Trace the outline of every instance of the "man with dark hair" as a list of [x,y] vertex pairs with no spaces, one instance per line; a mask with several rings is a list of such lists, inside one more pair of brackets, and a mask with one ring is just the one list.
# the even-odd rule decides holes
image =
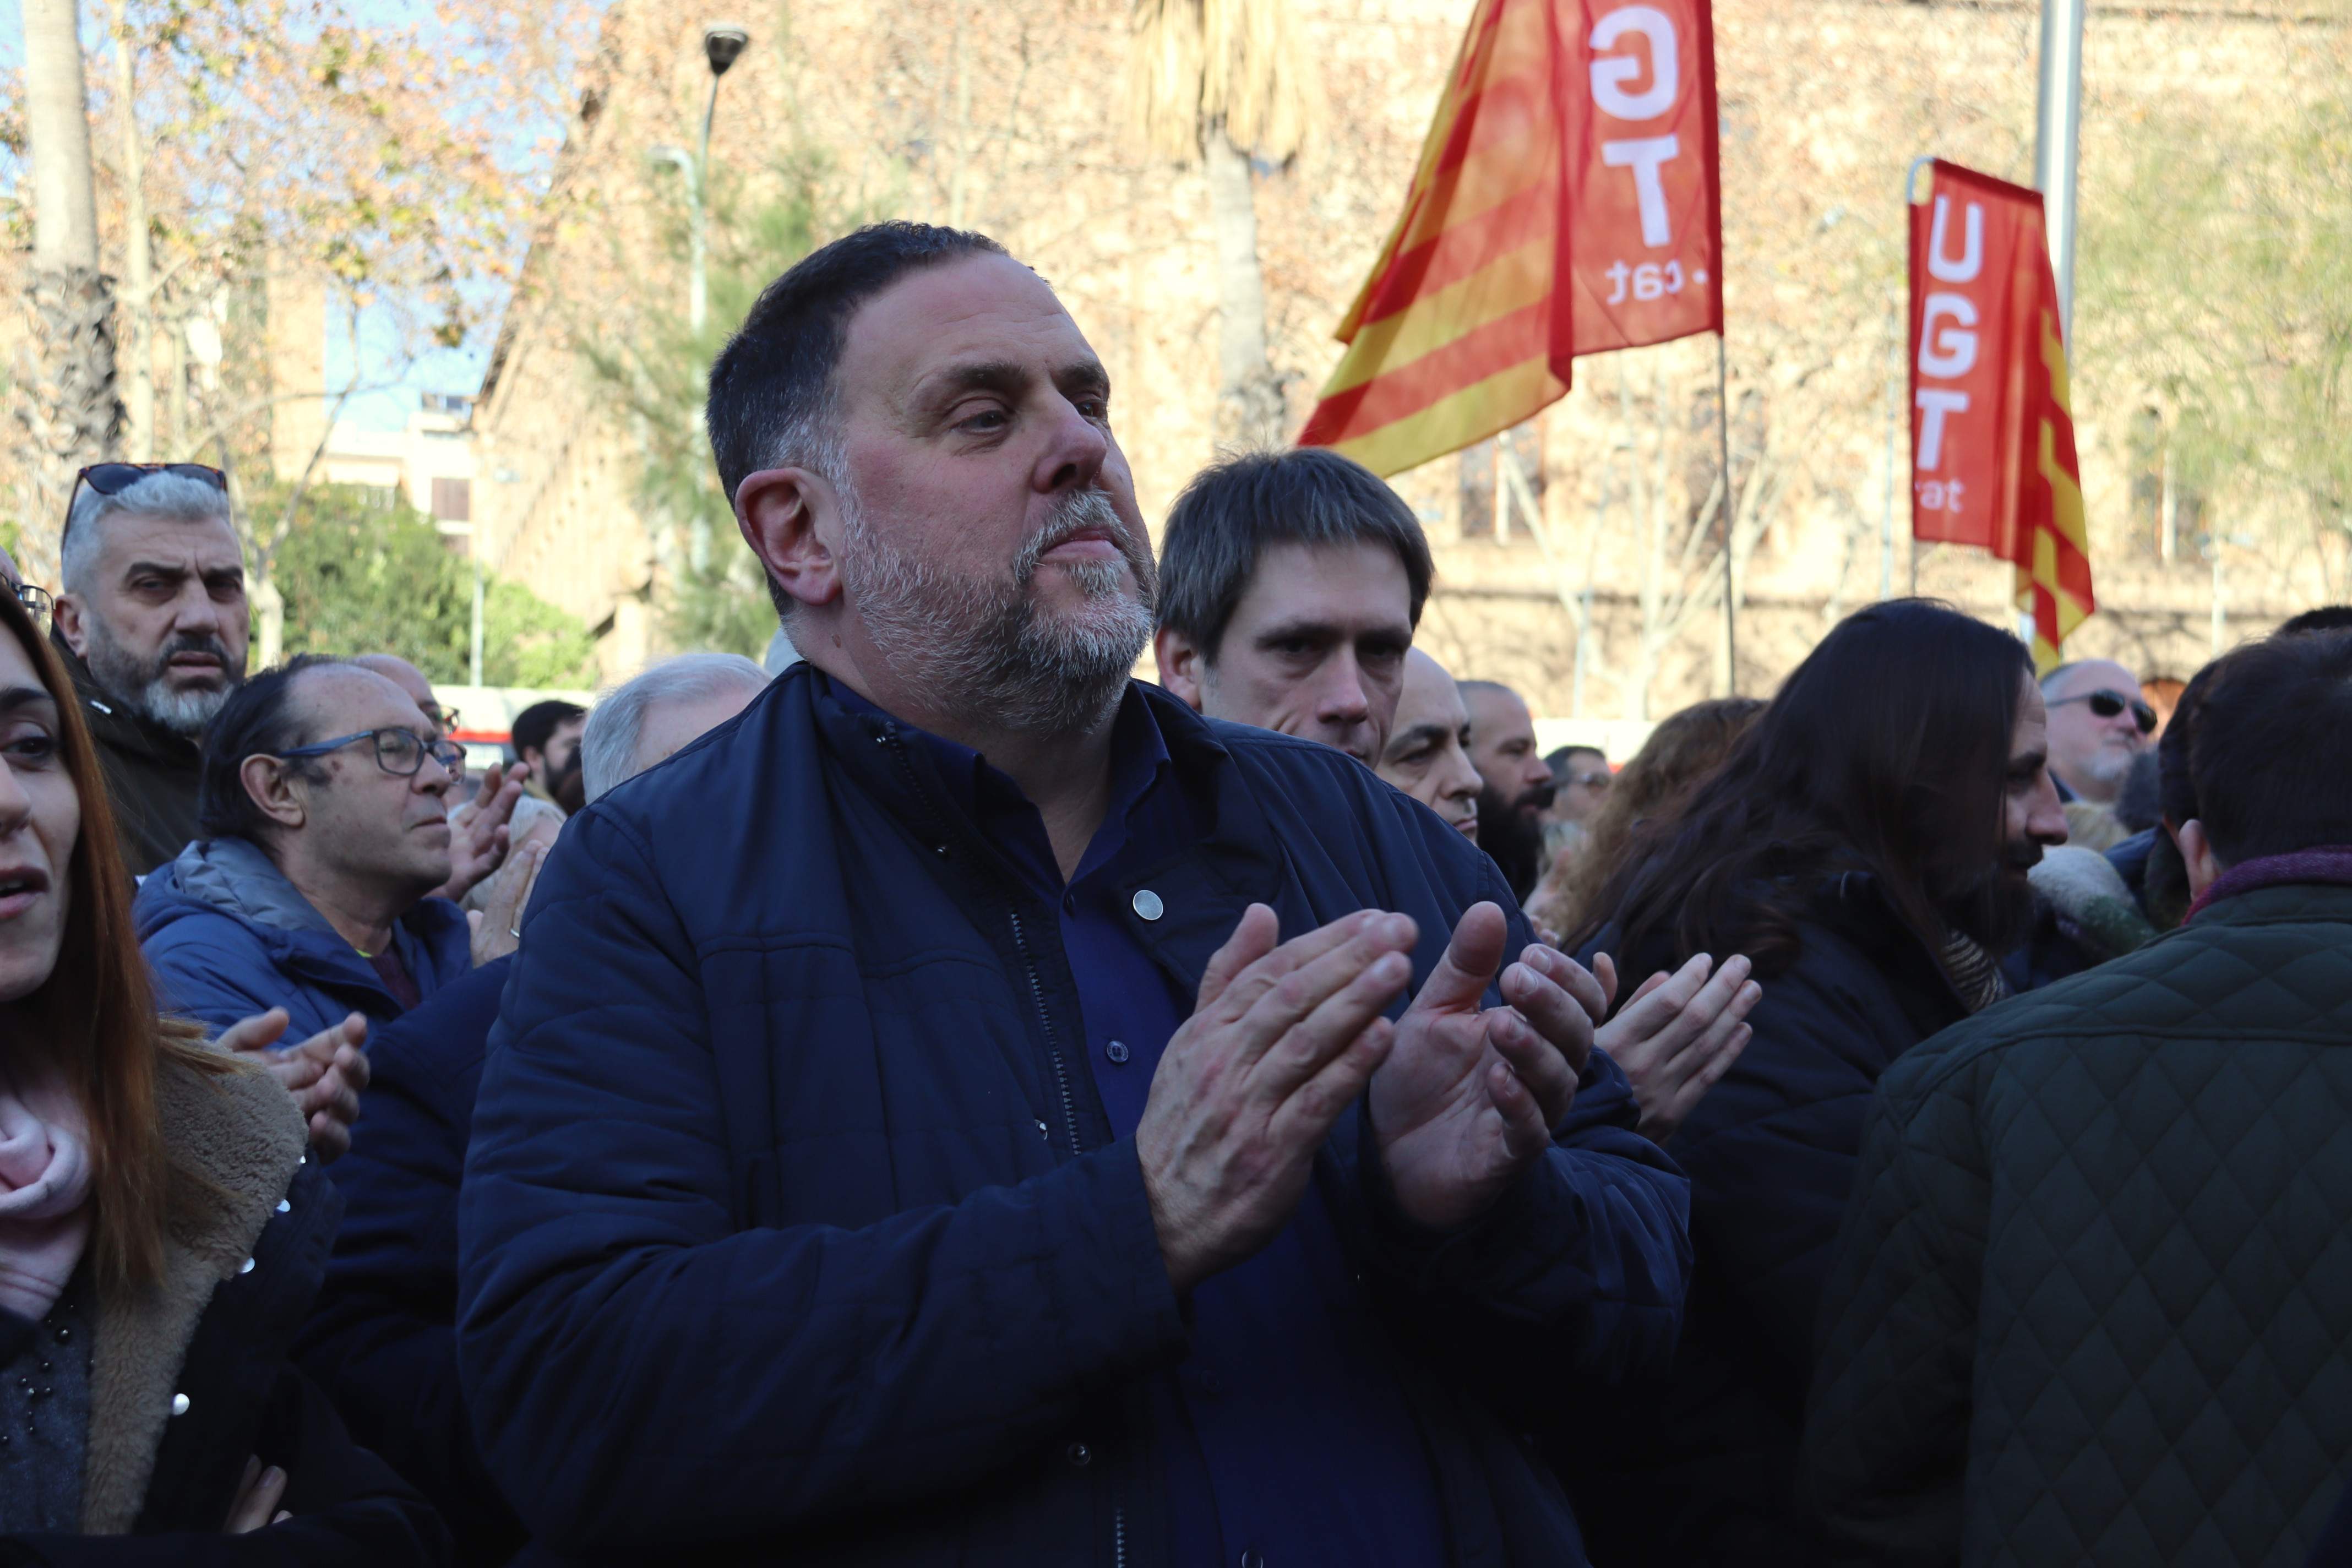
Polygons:
[[1429,592],[1433,569],[1425,537],[1411,510],[1391,488],[1360,465],[1323,448],[1231,458],[1199,473],[1179,497],[1164,529],[1155,650],[1161,682],[1171,693],[1209,717],[1320,741],[1375,766],[1386,743],[1404,677],[1404,659]]
[[2232,652],[2198,678],[2187,790],[2168,777],[2167,814],[2195,892],[2187,924],[2137,952],[1945,1030],[1895,1065],[1880,1082],[1847,1225],[1828,1284],[1803,1455],[1810,1495],[1832,1534],[1830,1559],[1888,1563],[2304,1563],[2352,1464],[2352,632],[2279,635]]
[[2277,635],[2296,635],[2312,632],[2339,631],[2352,629],[2352,605],[2319,606],[2298,614],[2282,624],[2277,629]]
[[175,856],[196,833],[200,735],[245,676],[250,627],[242,555],[221,473],[198,465],[102,464],[93,468],[76,488],[61,543],[61,590],[56,597],[51,634],[81,698],[116,814],[127,869],[140,877]]
[[1516,691],[1496,681],[1473,679],[1459,683],[1471,721],[1470,757],[1483,782],[1477,807],[1482,824],[1481,844],[1496,861],[1516,896],[1524,902],[1540,880],[1544,868],[1543,819],[1556,795],[1551,771],[1539,753],[1528,705]]
[[1555,788],[1553,802],[1545,817],[1551,824],[1587,826],[1604,802],[1613,779],[1604,751],[1593,746],[1573,745],[1557,748],[1544,757]]
[[804,656],[730,724],[593,805],[570,825],[535,897],[478,1097],[460,1211],[459,1361],[488,1468],[550,1551],[619,1562],[672,1553],[824,1563],[1580,1563],[1573,1520],[1516,1435],[1539,1416],[1604,1419],[1582,1389],[1646,1363],[1670,1341],[1685,1280],[1680,1178],[1639,1137],[1623,1079],[1591,1044],[1601,984],[1529,935],[1490,867],[1459,834],[1331,748],[1205,718],[1129,674],[1150,632],[1155,563],[1111,424],[1108,373],[1042,279],[975,236],[884,224],[824,247],[771,285],[714,367],[709,423],[723,483]]
[[455,904],[428,895],[451,876],[451,839],[444,798],[463,754],[391,679],[342,661],[305,656],[246,683],[215,716],[205,744],[196,840],[144,882],[133,908],[142,942],[166,1008],[220,1026],[271,1008],[285,1008],[299,1038],[361,1015],[373,1026],[393,1020],[471,966],[468,922]]
[[518,761],[529,766],[527,788],[571,815],[584,805],[584,784],[581,776],[581,748],[588,711],[580,705],[561,700],[546,700],[527,708],[513,720],[509,737]]
[[1999,1000],[2004,989],[1993,962],[2027,930],[2033,910],[2028,869],[2066,830],[2045,766],[2043,717],[2027,649],[2010,634],[1939,605],[1908,599],[1874,605],[1843,620],[1791,674],[1721,769],[1698,789],[1670,830],[1622,867],[1597,897],[1610,924],[1596,939],[1627,977],[1673,970],[1702,954],[1748,957],[1762,995],[1748,1016],[1752,1040],[1689,1110],[1666,1147],[1691,1177],[1697,1272],[1672,1379],[1625,1401],[1620,1422],[1564,1432],[1559,1458],[1598,1561],[1639,1564],[1823,1562],[1796,1507],[1794,1459],[1820,1292],[1853,1178],[1864,1113],[1879,1074],[1920,1039]]

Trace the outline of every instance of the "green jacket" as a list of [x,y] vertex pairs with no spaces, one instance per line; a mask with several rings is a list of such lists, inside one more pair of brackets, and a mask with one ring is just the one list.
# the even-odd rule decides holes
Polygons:
[[2301,1564],[2352,1469],[2352,888],[2305,884],[2262,889],[2223,900],[2140,952],[1990,1009],[1923,1042],[1883,1075],[1822,1313],[1801,1463],[1807,1496],[1844,1560],[1881,1564]]

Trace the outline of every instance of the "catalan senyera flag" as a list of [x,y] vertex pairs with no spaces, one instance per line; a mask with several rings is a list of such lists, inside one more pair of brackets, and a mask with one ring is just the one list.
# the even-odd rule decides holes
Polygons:
[[2035,663],[2045,672],[2061,661],[2063,640],[2095,609],[2059,306],[2040,192],[1937,160],[1926,202],[1910,206],[1910,383],[1912,395],[1914,533],[1918,540],[1971,544],[2014,563],[2017,607],[2032,617]]
[[1717,125],[1709,0],[1479,0],[1441,98],[1399,221],[1336,336],[1348,346],[1299,441],[1335,447],[1385,477],[1517,425],[1566,394],[1575,356],[1722,329]]

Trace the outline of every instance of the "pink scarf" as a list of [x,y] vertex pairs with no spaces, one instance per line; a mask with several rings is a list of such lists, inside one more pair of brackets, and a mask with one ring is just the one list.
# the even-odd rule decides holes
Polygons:
[[47,1063],[0,1057],[0,1307],[37,1321],[47,1315],[77,1268],[89,1237],[90,1216],[88,1202],[91,1175],[85,1120],[60,1071]]

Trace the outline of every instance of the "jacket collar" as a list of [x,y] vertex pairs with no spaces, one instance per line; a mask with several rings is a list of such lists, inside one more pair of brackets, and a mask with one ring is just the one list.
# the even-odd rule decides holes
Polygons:
[[2249,860],[2229,868],[2193,902],[2183,922],[2193,921],[2218,904],[2261,889],[2294,885],[2326,887],[2352,887],[2352,845],[2307,848],[2288,854]]
[[[255,931],[273,962],[326,983],[361,986],[394,1003],[372,964],[354,949],[257,847],[241,839],[198,840],[148,879],[133,906],[142,940],[187,906],[219,913]],[[401,960],[426,994],[471,965],[470,936],[464,912],[448,900],[428,897],[394,921],[394,937]]]
[[171,878],[183,897],[253,924],[288,932],[318,932],[341,940],[332,926],[261,850],[243,838],[220,838],[192,842],[170,866]]
[[[1145,889],[1154,893],[1158,917],[1136,919],[1136,933],[1164,969],[1188,985],[1196,984],[1211,954],[1229,937],[1237,912],[1250,901],[1275,904],[1291,935],[1304,930],[1311,911],[1282,908],[1286,855],[1219,736],[1224,726],[1204,718],[1157,685],[1131,681],[1129,692],[1146,702],[1168,752],[1174,785],[1186,791],[1201,837],[1178,854],[1121,879],[1122,903],[1130,909]],[[977,837],[938,771],[936,748],[911,743],[918,731],[866,702],[844,702],[824,673],[803,661],[777,678],[774,700],[785,701],[804,691],[826,749],[868,793],[902,819],[928,845],[938,847],[952,836]]]
[[176,1183],[205,1182],[218,1194],[217,1202],[185,1211],[166,1234],[163,1275],[152,1287],[100,1294],[93,1344],[81,1525],[86,1535],[130,1532],[143,1503],[190,1341],[217,1287],[245,1267],[303,1156],[307,1125],[289,1095],[265,1072],[242,1067],[214,1076],[166,1059],[156,1076],[157,1104]]
[[144,755],[161,763],[195,772],[202,758],[199,742],[157,724],[100,684],[82,657],[74,651],[53,624],[48,640],[65,667],[96,740],[119,752]]

